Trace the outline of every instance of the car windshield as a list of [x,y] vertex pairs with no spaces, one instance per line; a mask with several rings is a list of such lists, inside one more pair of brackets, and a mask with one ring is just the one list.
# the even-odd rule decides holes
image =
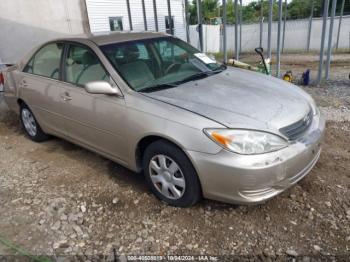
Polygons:
[[134,91],[146,92],[159,89],[174,87],[182,83],[209,76],[213,74],[218,73],[226,69],[224,65],[219,64],[213,59],[202,53],[190,45],[179,39],[171,37],[156,38],[112,44],[101,46],[103,52],[122,77]]

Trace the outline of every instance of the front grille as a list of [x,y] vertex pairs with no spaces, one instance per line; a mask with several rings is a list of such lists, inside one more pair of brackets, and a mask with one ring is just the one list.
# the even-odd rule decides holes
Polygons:
[[309,127],[311,125],[313,118],[313,114],[311,109],[310,112],[302,119],[290,125],[280,129],[280,132],[291,140],[294,140],[301,136]]

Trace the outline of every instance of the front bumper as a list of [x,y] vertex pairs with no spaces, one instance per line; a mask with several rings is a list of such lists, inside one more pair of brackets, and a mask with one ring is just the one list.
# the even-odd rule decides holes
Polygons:
[[258,155],[240,155],[224,150],[215,155],[191,151],[187,152],[194,164],[199,176],[201,183],[204,197],[225,202],[242,204],[257,203],[263,202],[279,194],[296,183],[308,174],[316,163],[321,153],[321,143],[325,129],[325,120],[320,113],[314,117],[313,122],[306,133],[300,138],[293,142],[286,148],[276,152]]

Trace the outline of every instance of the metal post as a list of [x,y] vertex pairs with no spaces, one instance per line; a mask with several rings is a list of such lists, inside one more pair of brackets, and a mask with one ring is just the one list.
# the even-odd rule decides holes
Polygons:
[[328,12],[329,0],[324,0],[323,20],[322,31],[321,41],[320,54],[319,63],[318,74],[316,82],[316,84],[319,84],[321,82],[323,69],[324,55],[324,50],[326,31],[328,15]]
[[311,8],[309,21],[308,30],[307,48],[307,52],[309,52],[310,48],[311,37],[312,27],[313,20],[314,6],[314,0],[312,0],[311,3]]
[[171,35],[174,35],[173,21],[171,11],[171,5],[170,0],[167,0],[168,14],[169,21],[170,31]]
[[325,75],[326,80],[330,79],[329,78],[330,65],[331,61],[331,57],[333,45],[333,35],[334,19],[336,10],[337,0],[333,0],[332,3],[331,16],[329,32],[328,39],[327,61]]
[[339,47],[339,41],[341,29],[342,20],[343,16],[345,1],[346,0],[343,0],[342,3],[340,15],[338,29],[338,31],[336,45],[336,49],[340,48]]
[[228,60],[227,53],[227,30],[226,26],[227,22],[227,9],[226,0],[222,0],[223,16],[223,29],[222,27],[223,33],[223,45],[224,61],[225,65],[227,62],[227,58]]
[[187,43],[190,43],[189,25],[189,15],[188,0],[185,0],[185,11],[186,27],[186,37]]
[[239,16],[239,28],[240,26],[239,33],[239,53],[243,52],[242,51],[242,8],[243,10],[242,4],[242,0],[240,0],[240,4],[239,9],[240,9]]
[[145,31],[148,31],[147,22],[146,13],[145,4],[144,0],[142,0],[142,9],[143,13],[144,27]]
[[127,6],[128,15],[129,23],[129,27],[130,31],[133,31],[132,17],[131,16],[130,4],[129,0],[126,0]]
[[234,4],[235,14],[235,59],[238,60],[239,60],[239,50],[238,33],[238,0],[235,0],[235,6]]
[[285,0],[284,18],[283,28],[282,43],[282,53],[284,53],[285,41],[285,37],[286,25],[288,10],[288,5],[287,0]]
[[263,7],[263,0],[260,1],[261,6],[260,13],[260,32],[259,43],[259,47],[262,47],[263,37],[263,24],[264,20]]
[[278,23],[277,40],[277,54],[276,73],[276,77],[280,78],[280,66],[281,46],[281,33],[282,15],[283,10],[282,1],[284,0],[279,0],[278,5]]
[[269,0],[269,12],[268,29],[268,58],[271,58],[271,52],[272,54],[271,47],[271,39],[272,27],[273,11],[273,0]]
[[202,4],[201,0],[196,0],[197,8],[197,15],[198,25],[199,41],[200,50],[203,52],[203,36],[202,19]]
[[155,29],[158,33],[159,29],[158,22],[157,7],[156,0],[153,0],[153,4],[154,16],[155,25]]

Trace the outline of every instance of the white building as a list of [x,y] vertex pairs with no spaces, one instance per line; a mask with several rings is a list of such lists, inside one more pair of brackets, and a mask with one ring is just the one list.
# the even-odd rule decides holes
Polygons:
[[[12,63],[17,61],[33,48],[41,43],[54,38],[58,38],[68,34],[72,35],[93,32],[116,30],[130,31],[130,27],[127,4],[127,0],[0,0],[0,26],[1,30],[0,45],[0,58],[5,63]],[[171,5],[171,15],[173,19],[174,29],[174,34],[182,39],[186,40],[186,25],[184,0],[170,0]],[[129,0],[132,25],[134,31],[145,31],[142,0]],[[170,32],[168,15],[168,9],[167,0],[155,0],[158,20],[158,28],[160,32]],[[145,8],[147,30],[151,31],[155,31],[154,6],[153,0],[144,0]]]
[[[170,25],[168,17],[168,7],[167,0],[155,0],[156,8],[154,8],[154,4],[153,0],[144,0],[146,19],[146,27],[144,19],[142,0],[129,0],[131,14],[132,28],[130,27],[127,4],[127,0],[86,0],[86,3],[90,26],[92,32],[96,32],[114,30],[126,30],[143,31],[146,29],[152,31],[156,31],[155,20],[155,9],[158,23],[158,30],[162,32],[166,32],[170,33]],[[170,0],[171,10],[171,15],[173,19],[174,31],[174,35],[186,41],[186,24],[184,0]]]

